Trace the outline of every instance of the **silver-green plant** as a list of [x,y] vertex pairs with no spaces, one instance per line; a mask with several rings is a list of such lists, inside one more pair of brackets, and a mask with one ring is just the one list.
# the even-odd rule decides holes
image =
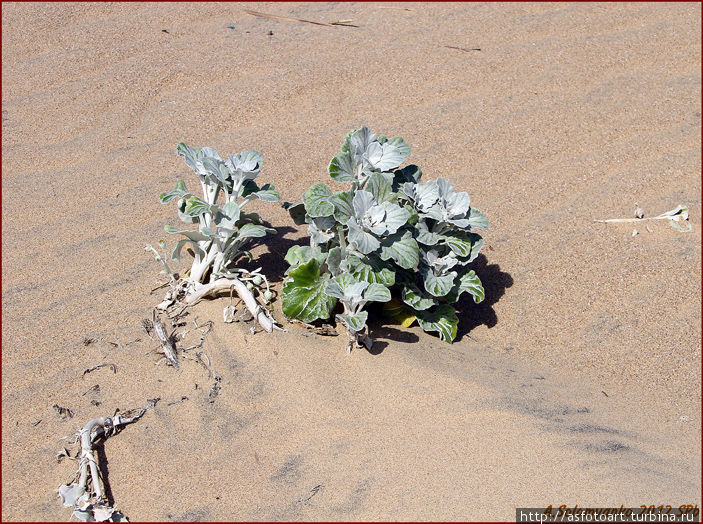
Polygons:
[[441,178],[422,183],[420,169],[413,165],[398,169],[410,153],[410,147],[399,137],[389,138],[374,134],[365,126],[349,133],[344,140],[340,153],[331,160],[328,171],[334,181],[351,184],[349,190],[334,192],[322,183],[315,184],[303,196],[301,203],[287,205],[289,212],[298,225],[307,224],[310,237],[310,246],[292,246],[285,259],[291,266],[283,283],[283,311],[286,316],[306,322],[330,318],[339,301],[345,310],[336,316],[347,328],[350,341],[346,350],[373,343],[366,333],[367,312],[362,308],[370,301],[386,302],[383,309],[407,327],[416,320],[424,330],[438,332],[441,339],[451,343],[456,336],[458,321],[453,305],[465,291],[478,303],[484,299],[484,291],[476,272],[463,268],[475,260],[483,244],[482,237],[475,230],[489,228],[485,214],[471,207],[468,193],[455,191],[448,180]]
[[186,245],[191,248],[193,256],[192,266],[184,277],[176,279],[163,258],[153,247],[147,246],[165,266],[165,271],[176,281],[160,306],[163,310],[178,300],[190,305],[203,297],[233,287],[252,314],[266,331],[271,331],[274,325],[270,315],[255,298],[253,291],[257,285],[266,284],[266,291],[262,293],[265,303],[270,302],[272,295],[265,276],[259,270],[249,271],[237,267],[237,262],[252,255],[245,247],[252,241],[276,230],[265,226],[259,214],[244,212],[245,205],[256,199],[268,202],[280,202],[280,196],[271,183],[260,187],[254,181],[260,172],[264,157],[258,152],[250,150],[222,159],[214,149],[208,147],[194,148],[184,143],[178,143],[177,154],[184,157],[185,162],[199,177],[203,194],[202,198],[190,192],[183,181],[179,179],[173,191],[159,195],[163,204],[176,200],[179,218],[187,224],[196,224],[198,229],[179,229],[169,225],[164,226],[167,233],[182,236],[172,251],[170,258],[179,262],[182,249]]

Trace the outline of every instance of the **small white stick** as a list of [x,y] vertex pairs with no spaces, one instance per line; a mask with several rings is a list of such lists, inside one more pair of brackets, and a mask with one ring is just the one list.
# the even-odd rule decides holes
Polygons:
[[268,317],[251,292],[244,283],[237,279],[231,278],[220,278],[208,284],[202,285],[197,285],[192,292],[188,294],[185,300],[185,304],[193,304],[205,296],[235,287],[239,296],[244,302],[247,308],[257,320],[262,327],[266,332],[271,333],[273,329],[273,323],[272,319]]

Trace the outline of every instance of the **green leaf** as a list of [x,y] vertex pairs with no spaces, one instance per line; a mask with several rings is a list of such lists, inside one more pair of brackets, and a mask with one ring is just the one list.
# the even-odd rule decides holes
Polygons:
[[170,234],[181,234],[185,236],[190,240],[195,242],[202,241],[207,241],[211,239],[211,237],[207,236],[199,231],[195,230],[180,230],[168,224],[163,227],[165,231]]
[[471,270],[461,276],[459,283],[458,289],[453,290],[456,294],[457,299],[463,292],[467,292],[471,294],[475,303],[479,303],[483,301],[485,296],[485,292],[479,277],[476,275],[474,270]]
[[328,319],[337,302],[336,298],[329,296],[325,291],[326,285],[330,277],[326,274],[320,275],[320,263],[313,258],[306,263],[290,271],[289,276],[284,280],[282,289],[283,299],[283,314],[289,318],[296,318],[304,322],[308,323],[318,319]]
[[259,225],[248,223],[242,225],[239,229],[238,234],[238,238],[242,239],[245,238],[254,238],[263,237],[269,232],[276,231],[269,228]]
[[319,217],[329,216],[334,213],[335,207],[330,200],[333,194],[329,188],[322,183],[319,183],[312,186],[303,196],[303,200],[307,214],[314,218]]
[[353,204],[352,204],[354,193],[352,190],[334,193],[330,200],[334,207],[334,216],[337,222],[343,224],[347,222],[350,217],[354,214]]
[[383,260],[393,259],[399,266],[405,269],[410,269],[416,267],[419,262],[419,249],[417,244],[410,231],[400,231],[385,238],[382,245],[381,258]]
[[363,311],[353,314],[341,314],[337,315],[337,318],[341,319],[346,326],[353,331],[358,332],[362,331],[365,327],[368,316],[368,311]]
[[416,319],[415,312],[408,306],[399,300],[394,298],[383,304],[383,314],[392,317],[404,327],[410,327]]
[[381,262],[374,258],[367,258],[363,260],[354,256],[350,256],[344,259],[342,266],[359,280],[363,280],[370,283],[378,283],[387,286],[391,286],[395,284],[395,273]]
[[417,312],[417,320],[422,329],[427,332],[433,331],[438,332],[441,340],[451,343],[456,336],[458,323],[458,318],[453,307],[447,304],[442,304],[433,311],[427,311]]
[[309,246],[293,245],[288,251],[285,257],[285,261],[291,266],[298,266],[305,263],[314,258],[321,264],[324,262],[327,255],[318,249],[314,250]]
[[209,213],[211,210],[211,205],[203,200],[196,196],[192,196],[186,200],[186,205],[184,211],[185,214],[192,217],[196,217],[205,213]]
[[432,270],[428,270],[423,274],[425,290],[432,295],[439,297],[444,297],[451,291],[454,284],[454,280],[457,274],[454,270],[442,276],[436,276]]
[[355,175],[354,171],[356,166],[353,159],[353,156],[350,151],[344,151],[333,158],[328,167],[328,171],[331,177],[336,181],[342,183],[347,183],[355,181]]
[[469,228],[476,229],[489,230],[489,222],[487,218],[484,213],[472,207],[470,210],[469,221]]
[[175,198],[183,198],[191,195],[187,190],[185,184],[182,180],[178,180],[175,188],[171,192],[167,193],[162,193],[159,195],[159,199],[162,204],[168,203]]
[[246,179],[242,184],[239,191],[239,196],[243,198],[248,196],[259,191],[260,189],[258,185],[252,179]]
[[363,295],[364,300],[368,301],[385,302],[389,301],[391,297],[390,291],[384,285],[377,283],[370,283],[364,292]]
[[347,236],[349,243],[355,245],[356,249],[365,255],[367,255],[377,250],[381,245],[380,241],[372,234],[362,229],[356,222],[354,218],[350,218],[347,223],[349,230]]
[[358,280],[352,275],[348,273],[342,273],[330,280],[326,288],[326,293],[331,296],[343,300],[360,302],[362,298],[362,294],[366,288],[370,285],[368,282]]
[[470,263],[477,257],[483,245],[483,238],[479,235],[475,233],[467,233],[463,231],[450,231],[444,235],[443,240],[451,249],[455,254],[462,258],[462,263]]
[[437,303],[434,299],[426,297],[418,287],[414,285],[405,285],[402,290],[402,298],[403,302],[410,306],[415,310],[420,310],[418,311],[426,310]]
[[341,247],[333,247],[328,253],[326,261],[327,267],[330,273],[334,276],[340,275],[340,266],[342,259],[342,251]]
[[265,184],[261,189],[250,194],[263,201],[270,202],[280,202],[280,194],[275,188],[273,184]]
[[389,173],[373,173],[370,177],[365,187],[365,190],[371,193],[378,204],[385,202],[392,202],[396,201],[396,196],[392,191],[392,175]]

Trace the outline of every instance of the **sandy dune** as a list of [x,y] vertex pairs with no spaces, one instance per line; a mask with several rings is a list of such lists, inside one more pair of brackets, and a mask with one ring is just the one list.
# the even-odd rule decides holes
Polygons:
[[[83,4],[2,4],[2,520],[66,520],[70,515],[54,491],[75,471],[75,463],[55,460],[67,437],[90,418],[141,406],[156,396],[162,400],[143,419],[106,442],[102,459],[114,503],[133,520],[513,520],[515,507],[561,505],[701,504],[701,4]],[[347,132],[365,123],[378,133],[403,136],[427,178],[450,178],[492,220],[484,251],[474,267],[486,287],[487,300],[479,306],[462,302],[460,337],[451,347],[415,327],[406,332],[379,317],[370,326],[379,341],[373,352],[358,350],[346,356],[342,338],[323,337],[286,323],[289,333],[249,335],[246,326],[220,322],[224,298],[197,305],[188,318],[217,321],[204,347],[223,384],[215,402],[208,403],[209,378],[196,362],[184,359],[179,370],[161,365],[139,323],[160,299],[158,266],[142,249],[164,237],[163,224],[176,223],[175,208],[158,204],[157,195],[180,179],[195,180],[174,149],[179,140],[232,153],[255,147],[265,156],[261,180],[274,182],[285,200],[294,201],[315,181],[330,182],[325,169]],[[257,206],[280,234],[254,251],[279,288],[285,265],[280,255],[305,237],[279,206]],[[637,202],[650,217],[686,203],[693,231],[683,234],[666,225],[596,224],[594,218],[632,217]],[[358,28],[254,17],[244,9],[327,23],[347,19]],[[75,417],[62,420],[52,405],[70,407]],[[101,363],[115,363],[116,374],[106,367],[82,376],[83,371]]]

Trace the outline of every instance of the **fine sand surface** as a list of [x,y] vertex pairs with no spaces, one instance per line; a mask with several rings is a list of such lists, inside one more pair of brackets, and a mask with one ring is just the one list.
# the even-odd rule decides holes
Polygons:
[[[67,437],[91,418],[137,408],[158,397],[158,406],[106,443],[101,459],[115,504],[133,520],[511,520],[516,507],[701,503],[701,4],[75,4],[2,4],[2,520],[68,520],[71,510],[60,505],[56,490],[76,469],[75,462],[55,460]],[[193,188],[198,182],[174,149],[179,140],[229,153],[255,148],[265,156],[261,181],[274,182],[285,200],[296,201],[311,184],[322,181],[339,191],[325,171],[347,132],[364,124],[379,133],[402,136],[413,148],[409,161],[422,167],[426,178],[448,177],[491,221],[484,251],[473,267],[485,284],[487,298],[479,307],[463,300],[458,340],[451,346],[415,327],[406,331],[375,314],[371,326],[376,348],[344,354],[345,337],[323,337],[284,321],[278,299],[274,312],[289,332],[249,335],[247,325],[221,323],[226,297],[198,304],[186,319],[216,322],[203,347],[223,385],[213,403],[207,402],[211,380],[197,362],[183,359],[179,370],[161,365],[139,323],[163,297],[158,265],[143,249],[165,237],[163,224],[178,224],[174,205],[160,206],[156,196],[182,178]],[[279,234],[253,252],[279,290],[287,247],[307,241],[280,206],[257,205]],[[633,217],[636,202],[649,217],[688,204],[692,231],[684,234],[664,223],[594,224],[596,218]],[[355,28],[255,17],[243,9],[326,23],[347,19]],[[62,420],[52,405],[70,407],[75,417]],[[83,371],[102,363],[115,364],[87,374]]]

